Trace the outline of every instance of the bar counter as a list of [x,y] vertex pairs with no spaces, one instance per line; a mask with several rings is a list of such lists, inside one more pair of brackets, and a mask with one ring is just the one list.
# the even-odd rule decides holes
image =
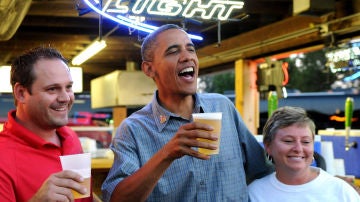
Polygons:
[[102,198],[101,187],[103,182],[106,178],[109,171],[113,163],[114,158],[113,154],[111,150],[109,150],[109,151],[105,157],[97,158],[92,158],[91,162],[92,172],[92,184],[93,182],[92,188],[93,193],[94,193],[100,198]]
[[[345,130],[337,129],[328,129],[324,130],[319,130],[318,133],[319,135],[336,136],[344,136],[346,135],[346,131]],[[360,129],[351,129],[350,132],[349,136],[352,137],[360,137]]]
[[[360,129],[351,129],[348,138],[346,135],[346,131],[343,129],[327,129],[325,130],[319,130],[318,133],[321,137],[322,143],[328,142],[332,142],[333,158],[336,159],[343,159],[343,164],[345,175],[355,176],[358,180],[360,177],[360,148],[359,150],[360,144]],[[359,183],[358,181],[355,183]],[[348,147],[345,146],[348,145]],[[335,165],[336,168],[336,162]]]

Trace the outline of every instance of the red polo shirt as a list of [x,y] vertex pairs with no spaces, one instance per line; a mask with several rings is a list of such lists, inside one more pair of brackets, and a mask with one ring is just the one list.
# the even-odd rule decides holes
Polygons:
[[[67,127],[63,127],[56,129],[61,141],[61,147],[48,142],[47,142],[15,121],[15,111],[8,112],[8,120],[4,125],[3,131],[0,132],[0,202],[13,201],[28,201],[36,192],[47,178],[52,174],[61,171],[62,169],[59,157],[61,155],[75,154],[82,153],[81,145],[76,133]],[[91,197],[76,201],[92,201]]]

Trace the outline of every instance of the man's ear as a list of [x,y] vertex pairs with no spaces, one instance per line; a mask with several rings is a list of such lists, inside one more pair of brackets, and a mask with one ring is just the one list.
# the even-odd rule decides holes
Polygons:
[[141,65],[142,69],[142,70],[148,77],[153,78],[154,78],[154,72],[152,64],[152,62],[144,61],[143,61]]
[[18,83],[17,82],[14,86],[13,93],[14,97],[18,102],[23,103],[25,99],[25,94],[27,90],[25,87]]

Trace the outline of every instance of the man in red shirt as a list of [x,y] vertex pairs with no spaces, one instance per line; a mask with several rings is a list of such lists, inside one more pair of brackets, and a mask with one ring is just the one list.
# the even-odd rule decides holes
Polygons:
[[[14,60],[11,69],[11,82],[16,109],[8,113],[8,120],[4,125],[3,130],[0,134],[0,201],[74,201],[71,188],[83,194],[90,191],[80,184],[84,179],[77,173],[70,171],[62,171],[60,160],[59,156],[73,154],[82,153],[81,145],[76,133],[65,126],[68,122],[68,114],[73,104],[74,96],[72,89],[73,82],[67,62],[59,52],[52,48],[39,47],[31,50]],[[92,196],[76,201],[92,201]]]

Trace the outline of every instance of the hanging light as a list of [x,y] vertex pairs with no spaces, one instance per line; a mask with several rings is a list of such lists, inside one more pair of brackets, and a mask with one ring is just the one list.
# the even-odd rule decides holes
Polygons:
[[75,57],[73,58],[72,63],[74,65],[79,65],[81,64],[99,52],[107,46],[106,41],[104,40],[96,40],[85,49],[81,52]]
[[[99,37],[94,41],[87,47],[81,52],[76,56],[73,58],[72,63],[74,65],[79,65],[81,64],[99,52],[107,46],[106,42],[102,37],[102,15],[99,15]],[[100,0],[98,3],[100,4],[100,8],[102,8],[102,0]]]

